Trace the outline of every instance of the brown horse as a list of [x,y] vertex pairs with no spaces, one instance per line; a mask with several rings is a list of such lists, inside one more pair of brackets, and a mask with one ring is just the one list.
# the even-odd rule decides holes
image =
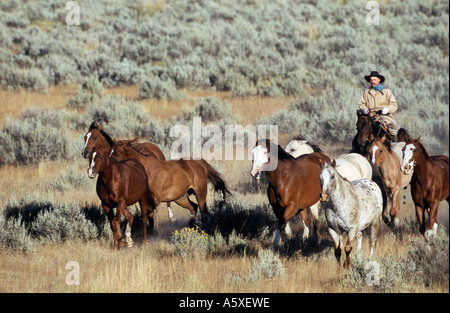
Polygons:
[[[109,157],[109,151],[104,148],[95,148],[89,156],[90,163],[88,171],[89,178],[93,179],[99,174],[96,187],[97,194],[108,217],[113,234],[114,240],[114,248],[120,248],[123,244],[120,229],[120,225],[121,215],[124,214],[127,220],[126,237],[126,242],[128,246],[132,246],[131,233],[131,228],[133,220],[133,215],[125,208],[138,202],[141,208],[144,230],[144,243],[147,243],[147,219],[149,216],[151,228],[153,225],[153,212],[155,209],[155,203],[151,192],[147,182],[147,176],[144,167],[138,161],[130,159],[119,162]],[[114,216],[113,207],[117,207],[117,211]]]
[[401,128],[399,130],[396,138],[390,134],[376,121],[376,117],[371,117],[367,114],[362,114],[357,112],[358,119],[356,124],[357,132],[352,142],[352,148],[351,152],[358,153],[363,155],[366,153],[368,145],[376,138],[380,138],[386,136],[389,141],[393,142],[403,142],[410,137],[409,136],[405,129]]
[[[432,236],[436,234],[437,225],[436,220],[438,211],[439,203],[445,200],[450,204],[449,189],[449,158],[443,155],[429,156],[421,142],[420,137],[416,139],[410,139],[403,149],[403,156],[401,166],[401,170],[407,174],[414,168],[414,171],[411,182],[411,191],[416,210],[416,214],[421,232],[425,237],[428,242]],[[424,211],[427,210],[429,217],[429,223],[425,230]]]
[[[214,185],[215,191],[222,191],[224,199],[227,193],[230,193],[220,175],[215,169],[204,160],[172,160],[166,161],[158,158],[152,154],[144,154],[135,148],[137,144],[134,140],[121,140],[116,141],[112,149],[114,158],[121,160],[132,158],[137,160],[142,163],[146,170],[149,186],[151,186],[156,205],[162,202],[174,201],[181,206],[188,209],[195,219],[197,212],[199,207],[203,221],[207,216],[206,198],[207,194],[207,182],[209,181]],[[197,203],[193,202],[188,197],[193,194],[197,198]]]
[[[84,137],[85,142],[81,153],[84,158],[87,158],[92,152],[95,147],[105,148],[111,151],[114,141],[102,128],[102,124],[98,125],[96,122],[92,122],[87,132]],[[165,157],[161,150],[155,145],[149,142],[134,145],[135,149],[140,152],[147,155],[153,154],[153,155],[162,160],[165,160]],[[170,207],[169,201],[167,203],[168,215],[170,221],[175,222],[176,220]]]
[[385,213],[383,217],[386,223],[392,223],[393,227],[399,225],[400,195],[401,189],[409,184],[413,173],[407,175],[402,173],[400,169],[400,165],[402,157],[402,149],[405,145],[405,142],[391,143],[384,134],[383,138],[375,139],[368,145],[366,157],[372,164],[378,166],[382,182],[384,187],[383,189],[386,193],[387,205],[383,207],[386,211],[389,210],[390,220],[389,220]]
[[[253,178],[259,177],[261,171],[265,171],[267,177],[269,181],[268,192],[268,199],[279,222],[275,237],[273,244],[275,248],[278,247],[279,240],[281,232],[285,229],[287,223],[295,214],[299,213],[306,225],[310,225],[307,210],[305,210],[320,200],[321,187],[319,177],[321,170],[319,159],[330,162],[329,158],[323,154],[317,152],[303,155],[296,159],[278,145],[270,142],[270,140],[259,140],[252,152],[253,159],[251,173]],[[273,170],[267,170],[267,164],[274,161],[277,161],[277,167]]]

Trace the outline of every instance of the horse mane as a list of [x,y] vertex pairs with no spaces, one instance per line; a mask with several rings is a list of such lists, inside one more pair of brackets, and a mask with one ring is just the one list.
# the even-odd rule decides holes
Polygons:
[[384,141],[384,145],[388,152],[391,153],[392,151],[392,145],[390,140],[386,138]]
[[407,130],[403,128],[400,128],[398,131],[397,136],[398,140],[403,142],[407,142],[411,137]]
[[422,154],[423,152],[425,158],[430,161],[432,160],[430,156],[420,141],[419,142],[415,141],[415,142],[422,151]]
[[[100,129],[100,132],[105,138],[112,148],[114,145],[114,140],[102,129]],[[89,131],[93,129],[99,129],[99,125],[98,125],[96,121],[93,121],[89,127]]]
[[306,145],[307,143],[312,148],[314,152],[318,152],[322,153],[323,152],[318,145],[314,144],[313,144],[304,138],[303,136],[299,135],[294,137],[293,136],[292,140],[305,141],[306,141]]
[[260,139],[259,141],[258,139],[257,145],[261,142],[265,144],[269,149],[271,151],[275,149],[277,149],[278,153],[278,160],[285,160],[289,159],[291,160],[295,159],[292,155],[286,152],[280,145],[273,143],[272,143],[270,139]]
[[[278,154],[278,160],[287,160],[287,159],[291,160],[295,159],[292,155],[286,152],[281,146],[277,144]],[[271,149],[276,145],[271,143]]]

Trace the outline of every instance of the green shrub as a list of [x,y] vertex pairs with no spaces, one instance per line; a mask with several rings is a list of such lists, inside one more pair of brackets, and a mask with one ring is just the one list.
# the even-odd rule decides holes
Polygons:
[[177,253],[184,257],[189,256],[202,255],[206,253],[207,251],[209,241],[208,236],[205,232],[197,228],[192,228],[186,227],[181,230],[176,230],[170,238],[171,242],[175,245]]
[[0,216],[0,251],[3,250],[15,252],[25,253],[29,253],[34,251],[33,241],[29,235],[24,225],[20,222],[21,216],[17,219],[6,219],[2,213]]
[[0,133],[0,143],[2,143],[4,149],[0,165],[8,163],[23,164],[35,164],[43,160],[51,160],[71,158],[73,154],[73,147],[68,138],[68,132],[64,123],[63,113],[59,111],[51,111],[47,109],[42,110],[34,109],[28,109],[23,112],[22,116],[15,120],[8,118]]
[[68,240],[77,240],[86,241],[96,239],[99,234],[96,226],[91,222],[86,219],[80,206],[75,204],[55,204],[50,210],[40,212],[31,227],[31,233],[33,237],[45,243],[57,243],[64,242]]
[[262,279],[275,279],[284,276],[285,270],[283,265],[279,257],[271,250],[260,250],[258,253],[258,259],[254,261],[248,272],[244,276],[238,275],[230,275],[228,276],[231,280],[233,284],[238,285],[242,283],[254,283],[258,282]]
[[152,98],[170,100],[176,99],[178,97],[175,85],[172,80],[163,81],[158,77],[153,77],[149,78],[145,78],[141,83],[139,90],[139,96],[142,98]]
[[9,90],[14,91],[23,89],[38,92],[47,91],[48,84],[45,78],[39,70],[35,68],[28,69],[10,68],[6,68],[4,72],[0,75],[0,83],[4,90]]

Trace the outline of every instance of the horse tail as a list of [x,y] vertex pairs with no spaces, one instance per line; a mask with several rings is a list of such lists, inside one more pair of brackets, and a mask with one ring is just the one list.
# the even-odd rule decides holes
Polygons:
[[226,194],[232,195],[231,194],[231,193],[226,186],[225,182],[223,180],[220,175],[220,173],[215,170],[211,165],[204,160],[202,160],[204,159],[200,160],[203,165],[207,170],[207,175],[208,181],[212,183],[216,192],[221,191],[222,191],[223,197],[225,201],[226,198]]

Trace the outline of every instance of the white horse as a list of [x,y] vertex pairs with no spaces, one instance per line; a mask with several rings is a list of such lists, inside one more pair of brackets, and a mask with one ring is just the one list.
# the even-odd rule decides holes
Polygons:
[[336,169],[336,163],[334,159],[331,164],[327,163],[323,164],[320,179],[322,190],[321,197],[323,201],[327,201],[325,208],[325,212],[328,225],[328,230],[334,242],[335,248],[335,254],[338,263],[338,267],[341,267],[341,255],[344,242],[342,234],[347,233],[348,239],[345,248],[346,255],[345,266],[348,267],[351,263],[349,256],[352,249],[352,242],[357,238],[357,250],[360,251],[362,242],[362,231],[367,228],[370,228],[370,257],[373,255],[383,208],[383,201],[381,191],[378,185],[371,180],[365,179],[355,180],[351,182],[341,176]]
[[[372,179],[372,167],[368,160],[359,154],[355,153],[350,153],[341,155],[336,158],[336,168],[339,174],[350,181],[358,179]],[[317,146],[308,142],[300,137],[294,137],[288,144],[284,150],[295,157],[315,152],[322,152],[320,148]],[[319,209],[320,201],[310,207],[310,209],[315,222],[317,223],[319,219]],[[303,223],[304,228],[303,237],[305,240],[309,235],[309,228]],[[292,232],[288,222],[285,229],[286,235],[290,237]]]

